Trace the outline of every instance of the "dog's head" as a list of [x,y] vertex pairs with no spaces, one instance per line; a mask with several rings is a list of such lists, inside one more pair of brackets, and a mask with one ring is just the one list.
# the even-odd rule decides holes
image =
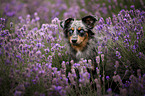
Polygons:
[[93,37],[94,34],[91,29],[93,29],[94,25],[95,21],[96,23],[96,18],[92,16],[87,16],[83,18],[81,19],[83,20],[76,20],[72,18],[68,18],[67,20],[60,22],[60,24],[64,31],[65,37],[68,38],[69,42],[72,46],[73,47],[81,47],[85,46],[88,40]]

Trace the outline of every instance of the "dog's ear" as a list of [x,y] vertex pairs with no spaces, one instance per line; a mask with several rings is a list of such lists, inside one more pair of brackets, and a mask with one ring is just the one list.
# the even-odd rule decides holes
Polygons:
[[64,29],[68,28],[70,24],[70,22],[74,20],[73,18],[68,18],[68,19],[60,22],[60,26]]
[[90,29],[92,29],[93,28],[96,21],[97,21],[97,17],[93,16],[89,16],[91,15],[87,16],[82,18],[82,22]]

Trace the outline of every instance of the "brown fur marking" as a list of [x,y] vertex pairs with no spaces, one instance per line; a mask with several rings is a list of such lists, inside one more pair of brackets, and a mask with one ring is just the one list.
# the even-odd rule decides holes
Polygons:
[[81,27],[79,27],[78,30],[81,30]]
[[[88,34],[87,32],[85,37],[80,37],[78,34],[78,38],[77,43],[80,45],[75,46],[72,44],[71,43],[72,48],[73,48],[77,51],[82,51],[85,46],[87,45],[88,39]],[[71,37],[70,38],[71,40]]]
[[71,29],[72,30],[74,30],[73,26]]

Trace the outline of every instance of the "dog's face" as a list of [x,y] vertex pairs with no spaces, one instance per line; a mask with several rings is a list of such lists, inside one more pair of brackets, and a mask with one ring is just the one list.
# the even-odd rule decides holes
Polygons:
[[77,51],[81,51],[86,45],[89,39],[92,38],[94,34],[91,30],[92,29],[93,29],[95,21],[96,23],[96,18],[92,16],[87,16],[85,17],[81,19],[83,20],[74,20],[73,18],[69,18],[63,22],[61,22],[61,25],[64,31],[65,37],[68,38],[69,42],[73,48]]

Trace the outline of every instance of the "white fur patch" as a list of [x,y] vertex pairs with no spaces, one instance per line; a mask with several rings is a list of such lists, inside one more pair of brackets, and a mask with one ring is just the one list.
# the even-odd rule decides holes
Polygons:
[[77,58],[80,58],[82,54],[81,50],[80,52],[79,50],[76,55]]

